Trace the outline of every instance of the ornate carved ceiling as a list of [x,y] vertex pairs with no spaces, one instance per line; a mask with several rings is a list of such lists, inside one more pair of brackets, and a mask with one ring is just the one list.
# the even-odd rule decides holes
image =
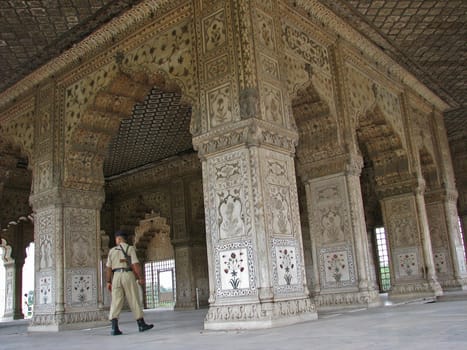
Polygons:
[[121,121],[119,132],[111,142],[107,156],[104,163],[104,173],[106,177],[117,175],[132,169],[144,166],[181,153],[192,150],[191,136],[189,130],[191,115],[191,107],[180,103],[181,93],[171,92],[164,92],[154,87],[144,101],[135,105],[132,116]]
[[52,58],[57,56],[87,36],[93,31],[126,9],[143,0],[1,0],[0,8],[0,93],[11,86],[31,72],[41,66]]
[[[467,109],[467,1],[461,0],[319,0],[346,20],[392,57],[404,66],[447,102],[454,109],[445,117],[449,133],[465,129]],[[57,56],[85,37],[100,26],[143,0],[2,0],[0,6],[0,94],[52,58]],[[136,106],[134,116],[122,123],[119,135],[115,138],[105,164],[105,174],[109,176],[170,156],[163,150],[172,149],[171,155],[192,148],[188,131],[189,111],[177,102],[177,96],[153,90],[142,106]],[[159,128],[156,136],[152,128]]]

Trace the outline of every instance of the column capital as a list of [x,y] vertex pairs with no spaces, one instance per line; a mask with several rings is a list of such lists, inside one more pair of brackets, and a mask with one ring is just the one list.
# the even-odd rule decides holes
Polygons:
[[38,209],[52,205],[58,205],[72,206],[84,208],[91,208],[100,209],[104,201],[105,197],[104,191],[91,191],[72,189],[60,187],[56,187],[49,190],[36,194],[32,194],[30,197],[30,203],[35,212]]
[[410,176],[402,180],[380,184],[377,185],[376,191],[380,199],[384,198],[410,193],[423,195],[425,191],[425,184],[424,180],[415,176]]
[[217,128],[194,138],[193,141],[194,148],[198,151],[198,154],[202,159],[212,154],[243,145],[248,147],[257,146],[266,146],[291,155],[295,155],[295,149],[298,140],[298,136],[297,132],[259,119],[251,118]]
[[426,192],[425,195],[425,199],[426,203],[430,203],[444,201],[452,202],[456,203],[458,197],[458,193],[456,189],[448,188],[438,188]]
[[334,157],[312,162],[302,162],[298,161],[297,171],[301,178],[306,181],[326,176],[342,173],[349,175],[359,176],[363,167],[363,159],[360,155],[354,154],[341,154]]

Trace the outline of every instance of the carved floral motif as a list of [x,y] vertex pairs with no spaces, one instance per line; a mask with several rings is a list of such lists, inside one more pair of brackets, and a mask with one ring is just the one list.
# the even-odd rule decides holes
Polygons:
[[238,237],[244,234],[244,228],[242,204],[240,196],[240,189],[234,189],[230,191],[224,191],[218,194],[219,200],[219,234],[221,238],[227,238]]
[[204,19],[203,23],[204,41],[205,52],[207,52],[212,50],[220,46],[225,43],[226,39],[225,14],[223,10],[222,10]]
[[226,86],[213,90],[208,93],[209,107],[210,123],[212,127],[215,127],[222,124],[232,121],[232,110],[231,99],[230,86]]

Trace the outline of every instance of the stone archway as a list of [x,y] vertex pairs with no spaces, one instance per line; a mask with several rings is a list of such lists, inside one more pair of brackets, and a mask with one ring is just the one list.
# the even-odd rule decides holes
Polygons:
[[122,120],[131,116],[134,107],[138,102],[142,102],[154,86],[164,91],[180,93],[181,89],[175,82],[170,80],[165,73],[161,72],[153,74],[148,74],[142,71],[135,72],[127,71],[121,71],[110,83],[107,88],[97,94],[94,101],[84,113],[71,138],[65,170],[65,185],[82,189],[97,189],[103,187],[104,179],[102,170],[107,149],[112,137],[117,133]]
[[310,81],[303,88],[298,90],[292,102],[293,111],[299,135],[296,160],[298,172],[305,185],[306,194],[307,218],[311,243],[311,262],[312,273],[307,274],[313,279],[309,283],[319,310],[326,310],[357,307],[366,307],[379,305],[379,298],[374,286],[373,276],[368,273],[368,266],[371,261],[363,218],[360,188],[358,181],[361,166],[359,157],[348,154],[343,145],[337,117]]
[[143,261],[156,257],[161,260],[174,257],[173,249],[170,243],[170,227],[167,222],[166,218],[160,216],[160,214],[153,211],[150,213],[146,214],[135,229],[135,235],[134,244],[137,250],[138,255],[142,257]]
[[29,157],[25,156],[22,146],[15,146],[12,140],[16,139],[11,135],[5,136],[2,132],[0,140],[0,154],[2,154],[0,165],[0,238],[8,244],[7,255],[4,259],[7,275],[5,280],[0,281],[2,285],[7,287],[7,299],[13,302],[3,303],[6,307],[5,315],[14,319],[24,318],[22,311],[22,291],[23,269],[26,256],[26,247],[34,241],[32,224],[30,219],[32,210],[29,204],[29,200],[32,184],[32,175],[28,165]]
[[388,239],[390,260],[391,284],[389,295],[391,299],[406,299],[417,298],[421,296],[432,297],[440,293],[440,287],[434,272],[432,250],[428,227],[428,223],[423,195],[425,190],[424,181],[419,179],[414,173],[409,163],[408,153],[402,140],[377,104],[359,117],[356,133],[360,151],[369,166],[374,177],[376,193],[381,204],[384,224]]
[[446,185],[441,185],[437,167],[434,158],[424,145],[419,151],[421,172],[426,185],[426,189],[424,194],[431,241],[432,243],[434,265],[437,278],[444,290],[463,290],[467,289],[467,273],[465,260],[463,250],[463,242],[459,231],[458,216],[456,209],[457,192],[453,191],[449,191]]

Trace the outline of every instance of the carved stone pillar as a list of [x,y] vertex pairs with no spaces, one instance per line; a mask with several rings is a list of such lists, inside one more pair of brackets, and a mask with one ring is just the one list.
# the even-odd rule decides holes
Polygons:
[[101,253],[99,248],[100,232],[100,210],[103,200],[103,193],[94,191],[74,190],[62,188],[55,188],[31,196],[30,200],[34,208],[35,250],[35,306],[34,315],[29,330],[34,331],[58,331],[63,329],[87,327],[98,324],[107,324],[107,313],[100,309],[99,297],[102,286],[99,273],[99,266]]
[[202,159],[207,235],[210,287],[210,306],[205,322],[205,329],[264,328],[315,319],[317,315],[313,304],[309,297],[304,270],[304,262],[293,155],[296,134],[257,120],[246,120],[222,134],[210,134],[194,139]]
[[437,278],[444,290],[450,290],[467,289],[467,272],[461,235],[459,228],[456,204],[457,196],[457,191],[437,190],[425,194],[426,206],[432,244],[434,263]]
[[22,303],[23,301],[22,290],[23,268],[25,260],[25,254],[20,254],[21,256],[15,259],[14,268],[15,273],[14,274],[15,283],[14,284],[14,306],[13,319],[24,319],[24,315],[22,311]]
[[15,280],[16,282],[15,273],[15,263],[13,259],[9,258],[6,261],[4,256],[5,280],[0,282],[4,284],[5,289],[4,292],[4,298],[3,303],[4,309],[0,311],[3,316],[2,319],[6,321],[14,319],[15,304],[14,299],[15,301]]
[[442,289],[436,277],[433,255],[433,251],[430,237],[428,221],[423,193],[424,189],[423,183],[417,183],[410,179],[402,183],[388,185],[383,188],[379,188],[383,214],[383,218],[387,232],[390,247],[391,281],[391,289],[388,296],[393,300],[404,299],[433,298],[442,294]]
[[314,297],[319,309],[324,310],[358,307],[367,307],[380,305],[380,300],[374,276],[371,272],[372,264],[371,254],[369,250],[359,178],[362,165],[361,157],[340,156],[335,158],[313,164],[309,163],[301,169],[302,177],[306,178],[307,201],[311,240],[315,251],[316,269],[313,284]]
[[284,45],[282,40],[279,1],[241,1],[226,1],[196,2],[195,13],[198,37],[201,123],[192,127],[194,146],[202,160],[210,291],[209,310],[205,320],[205,329],[264,328],[315,319],[317,315],[306,284],[294,162],[297,135],[288,95],[285,68]]

